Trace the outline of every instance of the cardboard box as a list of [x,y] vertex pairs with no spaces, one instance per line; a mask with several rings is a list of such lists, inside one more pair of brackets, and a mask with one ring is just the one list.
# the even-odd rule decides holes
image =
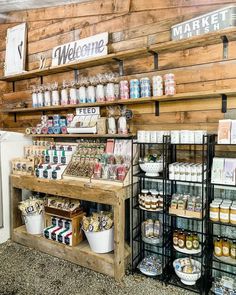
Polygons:
[[224,169],[225,159],[223,158],[214,158],[213,161],[212,169],[211,182],[213,183],[217,183],[222,184],[224,180],[223,178],[224,174]]

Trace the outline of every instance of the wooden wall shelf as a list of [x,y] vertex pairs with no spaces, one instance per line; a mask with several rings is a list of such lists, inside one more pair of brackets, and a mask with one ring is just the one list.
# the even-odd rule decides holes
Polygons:
[[47,112],[54,111],[58,110],[59,111],[78,108],[79,107],[87,107],[91,106],[98,107],[96,106],[104,107],[108,106],[125,105],[132,105],[150,103],[161,102],[178,101],[183,100],[200,99],[218,97],[222,97],[222,95],[232,96],[236,94],[236,89],[223,89],[221,90],[212,92],[212,91],[191,92],[187,93],[179,93],[173,96],[167,96],[153,97],[133,99],[123,100],[119,100],[111,102],[104,102],[88,103],[76,104],[78,105],[55,106],[35,108],[29,107],[31,108],[17,108],[2,110],[2,112],[7,113],[17,113],[38,112]]
[[47,138],[45,137],[54,138],[107,138],[128,139],[133,137],[135,135],[133,134],[124,135],[114,134],[108,134],[104,135],[94,134],[33,134],[35,135],[31,134],[33,135],[28,135],[34,138]]
[[112,53],[105,56],[89,59],[82,61],[77,61],[69,64],[53,67],[49,67],[45,69],[29,71],[20,74],[2,77],[0,81],[13,82],[28,79],[41,77],[53,74],[61,73],[69,71],[82,69],[95,66],[103,65],[109,63],[122,61],[126,59],[138,57],[141,55],[147,55],[155,53],[171,52],[181,50],[188,49],[201,46],[205,46],[219,43],[226,41],[224,40],[231,41],[236,40],[236,28],[232,28],[209,33],[204,35],[192,37],[192,38],[183,40],[163,42],[163,43],[140,48],[129,50],[124,51],[116,53]]
[[[37,249],[41,251],[72,262],[91,269],[114,277],[117,281],[121,280],[125,273],[125,267],[130,253],[130,249],[125,242],[125,200],[129,198],[128,187],[120,187],[108,185],[91,184],[87,181],[53,180],[38,179],[32,176],[28,176],[10,175],[11,187],[11,226],[12,240],[18,243]],[[52,242],[40,236],[29,235],[22,224],[21,212],[18,208],[18,204],[22,199],[22,189],[77,199],[105,204],[113,206],[114,222],[114,242],[115,246],[114,253],[104,254],[97,254],[92,252],[86,241],[75,247],[71,247]]]

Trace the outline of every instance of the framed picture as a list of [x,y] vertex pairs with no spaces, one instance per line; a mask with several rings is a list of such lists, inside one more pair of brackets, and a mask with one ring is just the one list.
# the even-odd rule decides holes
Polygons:
[[12,75],[24,72],[25,70],[26,53],[27,33],[27,28],[26,23],[24,23],[8,29],[7,32],[6,46],[5,65],[5,73],[4,71],[5,76]]

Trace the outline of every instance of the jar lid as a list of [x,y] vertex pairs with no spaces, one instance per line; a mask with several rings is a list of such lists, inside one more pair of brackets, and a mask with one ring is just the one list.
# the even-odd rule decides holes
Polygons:
[[230,207],[230,205],[228,204],[223,204],[223,202],[220,206],[220,209],[229,209]]
[[236,204],[234,204],[231,206],[231,210],[236,210]]
[[215,203],[211,203],[210,206],[210,208],[218,208],[219,210],[219,204]]
[[142,193],[147,194],[149,191],[150,190],[142,189],[141,191]]

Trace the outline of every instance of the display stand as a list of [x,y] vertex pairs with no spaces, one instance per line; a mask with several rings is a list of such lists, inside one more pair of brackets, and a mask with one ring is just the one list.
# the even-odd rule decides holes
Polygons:
[[[56,181],[52,180],[38,179],[32,176],[28,176],[10,175],[11,187],[11,226],[12,240],[23,245],[34,248],[45,253],[67,260],[82,266],[107,275],[114,277],[117,282],[121,280],[125,273],[125,266],[128,261],[130,253],[129,247],[125,243],[125,200],[129,197],[128,187],[118,187],[110,185],[104,185],[100,186],[95,184],[89,186],[86,182],[79,181],[61,180]],[[50,194],[70,198],[110,205],[113,207],[114,217],[114,252],[106,254],[99,254],[92,252],[86,240],[82,242],[77,246],[73,247],[64,245],[48,240],[41,236],[28,234],[22,222],[21,214],[18,208],[18,204],[22,199],[22,190],[24,189],[37,192]]]

